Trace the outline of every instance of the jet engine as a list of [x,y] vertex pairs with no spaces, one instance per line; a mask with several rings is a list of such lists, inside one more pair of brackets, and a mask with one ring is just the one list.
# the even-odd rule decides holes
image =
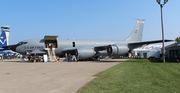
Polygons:
[[77,48],[76,56],[80,57],[78,58],[81,59],[87,59],[93,57],[95,54],[95,52],[93,48],[79,48],[78,50]]
[[107,49],[107,53],[111,55],[122,55],[128,53],[129,49],[127,46],[128,45],[118,45],[114,44],[112,45],[108,45]]

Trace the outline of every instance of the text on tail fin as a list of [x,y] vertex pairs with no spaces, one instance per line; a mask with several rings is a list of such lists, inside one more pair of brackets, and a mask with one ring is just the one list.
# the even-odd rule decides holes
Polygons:
[[134,28],[129,36],[126,40],[127,41],[142,41],[142,37],[144,22],[146,20],[138,19],[136,26]]

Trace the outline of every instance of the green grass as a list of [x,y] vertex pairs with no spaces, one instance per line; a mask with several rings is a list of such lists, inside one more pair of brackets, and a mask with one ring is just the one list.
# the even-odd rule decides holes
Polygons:
[[92,81],[79,90],[78,93],[180,93],[180,63],[152,63],[145,59],[131,59],[126,62],[124,62],[113,67],[103,72],[96,74],[97,78]]

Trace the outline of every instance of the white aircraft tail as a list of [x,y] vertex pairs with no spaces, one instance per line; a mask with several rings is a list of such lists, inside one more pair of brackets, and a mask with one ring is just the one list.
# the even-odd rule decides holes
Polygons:
[[134,28],[129,36],[126,40],[127,41],[142,41],[142,37],[144,22],[146,20],[138,19],[136,26]]

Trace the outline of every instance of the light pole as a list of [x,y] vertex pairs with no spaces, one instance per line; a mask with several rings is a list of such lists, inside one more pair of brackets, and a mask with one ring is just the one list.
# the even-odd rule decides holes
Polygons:
[[163,16],[162,9],[164,5],[168,2],[168,0],[164,0],[164,2],[165,3],[161,4],[161,0],[156,0],[157,2],[160,6],[161,15],[161,19],[162,33],[162,39],[163,43],[162,41],[163,54],[162,53],[163,59],[164,64],[165,62],[165,52],[164,39],[164,34],[163,21]]

